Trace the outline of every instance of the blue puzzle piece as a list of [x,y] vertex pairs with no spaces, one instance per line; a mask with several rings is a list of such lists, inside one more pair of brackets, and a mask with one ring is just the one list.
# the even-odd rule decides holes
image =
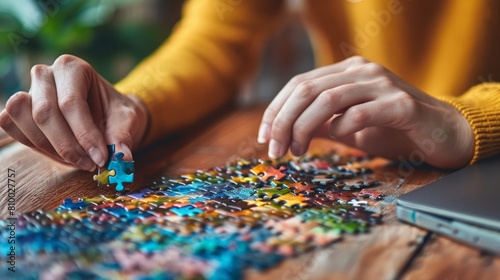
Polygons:
[[79,210],[84,208],[89,205],[91,204],[89,203],[84,201],[80,201],[74,202],[70,199],[68,198],[66,199],[64,199],[63,204],[59,206],[59,209],[62,210],[75,210],[75,209]]
[[182,195],[193,194],[201,190],[203,190],[201,189],[207,185],[205,183],[195,182],[194,182],[186,185],[180,185],[172,187],[164,191],[163,191],[166,195],[173,196]]
[[241,187],[233,190],[226,191],[225,193],[228,195],[229,199],[239,199],[243,200],[250,199],[256,192],[254,189],[245,187]]
[[195,215],[203,213],[204,212],[200,209],[189,205],[190,206],[178,207],[174,207],[169,210],[180,216],[195,216]]
[[200,202],[204,202],[208,200],[207,198],[203,197],[197,197],[195,198],[191,198],[190,197],[189,202],[195,204],[193,203]]
[[104,211],[124,221],[132,221],[136,219],[142,220],[152,215],[151,213],[141,211],[141,210],[137,209],[129,210],[122,208],[105,208]]
[[154,191],[148,188],[144,188],[136,192],[127,194],[127,196],[134,198],[139,200],[144,198],[149,194],[153,193]]
[[123,183],[132,183],[134,179],[134,174],[132,173],[134,170],[134,161],[123,161],[124,154],[120,152],[115,154],[112,159],[108,166],[108,170],[115,170],[116,174],[113,176],[109,176],[109,180],[110,184],[117,184],[115,188],[118,191],[123,191],[124,187]]

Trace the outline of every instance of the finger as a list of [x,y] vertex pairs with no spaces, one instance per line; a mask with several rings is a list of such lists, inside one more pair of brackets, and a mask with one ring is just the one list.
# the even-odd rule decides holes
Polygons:
[[11,120],[15,123],[16,127],[30,143],[25,145],[41,150],[60,161],[64,161],[59,156],[49,141],[35,123],[32,117],[32,105],[31,96],[25,92],[18,92],[9,99],[6,105],[6,110]]
[[293,90],[303,83],[309,80],[314,79],[330,74],[339,73],[344,71],[351,67],[367,63],[367,60],[359,56],[355,56],[344,60],[335,64],[330,65],[318,68],[308,72],[298,75],[291,79],[272,101],[264,113],[259,129],[258,138],[258,142],[262,144],[270,140],[271,134],[271,127],[274,120],[283,105],[289,98]]
[[348,108],[345,113],[333,120],[330,127],[330,135],[337,138],[343,138],[369,127],[377,126],[391,128],[403,131],[408,131],[412,129],[411,122],[416,111],[416,104],[415,100],[407,99],[409,101],[402,101],[398,96],[394,96],[391,98],[385,98],[361,104]]
[[298,118],[293,125],[292,134],[291,152],[295,155],[300,155],[306,152],[310,142],[315,132],[324,124],[331,119],[338,117],[338,114],[342,114],[348,108],[352,106],[373,100],[377,98],[377,92],[373,90],[369,83],[363,83],[359,84],[353,84],[343,85],[323,91],[314,101]]
[[[69,55],[65,55],[58,58],[51,67],[54,74],[57,93],[58,106],[77,141],[90,157],[94,163],[101,167],[106,163],[106,154],[107,150],[102,133],[95,124],[89,108],[87,99],[95,100],[99,98],[99,89],[95,87],[97,81],[92,69],[87,63],[78,58]],[[101,112],[100,108],[96,111]]]
[[110,104],[111,108],[118,108],[118,109],[110,111],[108,116],[106,117],[108,125],[106,126],[105,139],[107,143],[115,143],[115,152],[122,152],[124,155],[124,160],[132,160],[133,156],[131,150],[133,147],[134,140],[139,141],[140,139],[134,139],[132,132],[142,125],[138,124],[137,109],[134,105],[135,100],[133,98],[129,99],[129,97],[124,96],[121,98],[116,99]]
[[48,157],[52,159],[66,164],[66,162],[56,154],[50,154],[36,147],[31,141],[17,126],[8,113],[7,110],[3,110],[0,114],[0,127],[8,134],[17,141],[22,144],[29,147],[38,152],[43,154]]
[[35,147],[33,144],[16,125],[12,119],[9,115],[6,109],[4,109],[0,114],[0,127],[8,134],[13,138],[19,142],[29,147],[33,148]]
[[75,164],[80,168],[85,170],[92,171],[95,169],[95,165],[91,158],[87,155],[74,136],[69,126],[58,108],[56,88],[53,74],[51,69],[45,65],[37,65],[32,68],[31,74],[32,76],[32,85],[30,91],[32,98],[32,108],[33,120],[47,138],[56,151],[58,155],[68,163]]
[[[340,73],[323,76],[319,78],[310,80],[301,84],[295,88],[290,96],[274,119],[271,129],[271,137],[269,149],[269,157],[274,158],[284,156],[292,138],[292,128],[297,119],[304,113],[311,104],[317,105],[312,107],[314,112],[313,120],[318,122],[316,109],[324,109],[326,105],[322,102],[330,102],[332,107],[337,105],[327,93],[332,92],[332,95],[336,96],[338,91],[336,88],[348,84],[355,83],[358,76],[352,74],[350,70]],[[301,142],[292,144],[292,152],[302,149],[297,145]],[[332,117],[331,110],[326,117],[326,114],[321,115],[321,119]],[[319,102],[315,102],[318,97],[324,95]],[[316,129],[322,123],[317,123]]]

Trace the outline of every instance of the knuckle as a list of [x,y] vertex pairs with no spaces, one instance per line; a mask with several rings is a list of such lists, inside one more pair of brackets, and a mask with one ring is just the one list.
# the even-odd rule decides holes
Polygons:
[[[102,135],[96,132],[79,131],[81,132],[76,132],[74,135],[78,142],[80,146],[84,148],[84,150],[88,151],[94,144],[92,143],[98,143],[102,141]],[[117,138],[120,139],[130,139],[128,138]],[[120,137],[120,134],[116,135]]]
[[39,64],[35,65],[31,68],[30,73],[31,77],[41,77],[47,75],[50,71],[48,66],[43,64]]
[[132,137],[132,136],[131,132],[123,129],[118,131],[113,134],[116,138],[116,139],[120,139],[123,141],[121,142],[127,143],[131,141]]
[[138,117],[138,113],[135,107],[128,107],[125,109],[125,113],[128,117],[129,118],[133,120],[136,120]]
[[18,92],[10,98],[9,99],[6,104],[5,108],[9,115],[13,116],[17,116],[21,114],[23,112],[24,104],[27,100],[25,99],[26,95],[21,92]]
[[379,64],[377,63],[371,62],[364,64],[363,68],[368,74],[375,75],[380,75],[384,73],[385,72],[385,68]]
[[284,119],[280,117],[278,117],[273,121],[272,126],[272,131],[278,134],[278,135],[284,132],[288,126],[286,121],[282,120]]
[[291,84],[293,84],[297,85],[304,81],[305,79],[305,75],[303,74],[297,74],[299,75],[295,75],[290,81]]
[[50,146],[51,147],[48,141],[45,137],[40,135],[40,136],[35,137],[32,141],[33,145],[39,149],[42,150],[48,150]]
[[379,87],[388,90],[386,89],[394,88],[396,85],[394,81],[388,77],[386,76],[384,76],[384,77],[377,81],[377,83]]
[[306,142],[306,139],[308,139],[311,133],[310,129],[310,125],[299,120],[298,120],[294,123],[292,131],[292,136],[297,142],[302,143]]
[[60,55],[54,62],[54,65],[64,65],[71,64],[76,62],[80,62],[78,61],[82,60],[75,56],[67,54],[62,54],[64,55]]
[[78,161],[80,157],[78,156],[76,152],[74,152],[73,147],[75,145],[66,144],[64,144],[57,147],[57,152],[61,157],[62,158],[69,161],[69,162],[73,163]]
[[400,106],[398,107],[406,108],[407,111],[414,111],[417,105],[417,102],[412,96],[405,92],[402,91],[394,94],[396,102],[395,101],[395,106]]
[[133,107],[129,106],[124,106],[121,110],[120,114],[122,122],[129,123],[133,124],[134,122],[138,121],[139,117],[138,119],[139,114],[138,113]]
[[0,127],[7,131],[11,130],[13,128],[13,124],[14,124],[10,117],[6,114],[0,114]]
[[351,64],[356,65],[360,65],[369,63],[369,61],[363,57],[358,55],[356,55],[349,58]]
[[78,105],[78,104],[81,100],[75,95],[73,94],[64,95],[64,96],[58,100],[58,105],[62,112],[70,112],[74,110]]
[[327,104],[331,105],[338,104],[342,95],[343,95],[345,91],[341,88],[339,87],[335,87],[337,88],[334,88],[326,90],[320,94],[321,99],[323,104]]
[[46,125],[49,121],[51,117],[52,109],[52,107],[50,103],[46,101],[42,102],[40,102],[34,105],[33,108],[33,119],[35,123],[41,126]]
[[82,59],[78,57],[71,55],[67,54],[63,54],[56,59],[53,64],[54,67],[65,68],[70,67],[79,69],[83,70],[87,70],[91,69],[91,67],[89,63]]
[[314,94],[315,84],[315,82],[311,80],[308,81],[300,82],[296,88],[297,97],[306,98],[307,98]]
[[362,124],[368,121],[370,117],[368,111],[362,107],[356,106],[357,107],[352,107],[349,109],[348,109],[350,112],[350,121],[351,121],[357,124]]
[[263,116],[263,120],[267,122],[273,119],[278,113],[278,110],[273,106],[271,105],[267,107],[266,111],[265,111]]

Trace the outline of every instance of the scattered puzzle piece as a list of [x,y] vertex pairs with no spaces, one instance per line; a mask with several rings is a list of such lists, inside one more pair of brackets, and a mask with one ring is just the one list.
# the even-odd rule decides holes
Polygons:
[[374,200],[380,200],[384,198],[384,194],[382,192],[373,190],[363,189],[362,189],[358,195],[360,197],[364,198],[368,198],[368,197]]
[[253,174],[258,175],[263,182],[267,182],[271,177],[275,180],[280,180],[286,176],[286,174],[281,172],[287,169],[283,166],[278,169],[277,169],[270,165],[262,163],[254,167],[250,170]]

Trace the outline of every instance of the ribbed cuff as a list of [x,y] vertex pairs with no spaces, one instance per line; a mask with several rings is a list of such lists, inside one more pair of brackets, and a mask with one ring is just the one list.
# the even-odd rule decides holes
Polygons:
[[481,159],[500,153],[500,84],[495,84],[484,84],[476,86],[470,89],[464,96],[456,98],[450,97],[440,98],[441,100],[450,104],[456,108],[468,121],[473,131],[475,140],[475,148],[473,157],[470,163],[471,164]]

